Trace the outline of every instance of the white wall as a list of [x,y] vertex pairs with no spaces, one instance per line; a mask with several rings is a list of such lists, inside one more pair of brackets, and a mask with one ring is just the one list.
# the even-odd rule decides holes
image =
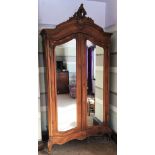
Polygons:
[[95,22],[95,23],[104,28],[112,25],[116,25],[117,23],[117,0],[38,0],[38,2],[39,26],[44,25],[48,27],[51,25],[56,25],[67,20],[76,12],[82,2],[84,5],[84,7],[87,12],[87,16],[91,17]]
[[101,26],[101,27],[105,27],[105,4],[104,2],[100,2],[83,0],[40,0],[38,1],[39,13],[38,11],[39,17],[39,25],[44,24],[49,24],[56,25],[69,19],[69,17],[74,16],[72,15],[76,12],[82,2],[84,5],[84,7],[87,12],[87,16],[91,17],[95,22],[97,24]]
[[106,6],[105,21],[105,27],[109,27],[110,26],[118,24],[117,23],[117,0],[105,0],[106,2]]
[[40,106],[40,109],[39,109],[41,116],[41,130],[43,131],[47,131],[47,91],[45,85],[46,85],[45,78],[46,80],[45,75],[45,65],[43,57],[42,39],[40,35],[38,37],[38,60],[39,64],[38,62],[39,68],[39,85],[40,89],[39,87],[40,93],[39,97],[40,103],[39,102]]
[[[41,141],[42,137],[41,139],[42,136],[41,135],[41,117],[40,104],[40,87],[39,87],[38,88],[38,97],[39,95],[38,100],[38,141]],[[38,82],[39,82],[39,81],[38,80]],[[39,83],[38,85],[39,86]]]
[[110,57],[110,120],[109,124],[113,130],[117,133],[117,31],[116,26],[112,26],[105,30],[112,33],[113,33],[111,38],[111,42]]

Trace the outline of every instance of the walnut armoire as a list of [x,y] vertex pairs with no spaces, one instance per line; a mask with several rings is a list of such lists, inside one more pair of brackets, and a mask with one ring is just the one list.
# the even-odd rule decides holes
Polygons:
[[[109,54],[110,42],[111,34],[104,32],[102,28],[94,23],[93,19],[86,17],[86,13],[82,3],[77,12],[71,17],[66,21],[58,25],[53,29],[43,29],[41,33],[43,41],[43,46],[45,54],[46,70],[46,75],[48,98],[48,128],[49,132],[48,151],[51,152],[53,144],[63,144],[71,140],[76,139],[82,140],[89,136],[100,134],[111,133],[111,130],[108,124],[109,120]],[[57,81],[58,77],[56,63],[61,60],[64,66],[61,72],[69,72],[69,83],[68,85],[69,91],[68,95],[67,93],[57,94]],[[91,56],[88,51],[93,48]],[[63,80],[60,80],[60,85],[63,85]],[[73,91],[76,92],[76,95],[72,96]],[[88,55],[90,55],[90,62],[89,64]],[[89,66],[94,66],[89,70],[88,71]],[[88,92],[88,89],[91,88],[91,91]]]

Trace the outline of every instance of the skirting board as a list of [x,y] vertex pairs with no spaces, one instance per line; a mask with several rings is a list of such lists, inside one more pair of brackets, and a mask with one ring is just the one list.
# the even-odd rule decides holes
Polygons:
[[112,133],[111,137],[116,144],[117,144],[117,133],[114,131],[112,131]]
[[43,141],[38,141],[38,151],[43,150],[45,146],[45,143],[41,142]]

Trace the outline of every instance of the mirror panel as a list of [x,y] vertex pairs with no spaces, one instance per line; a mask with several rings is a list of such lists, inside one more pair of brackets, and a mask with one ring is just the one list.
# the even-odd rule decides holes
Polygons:
[[76,41],[77,40],[73,39],[72,40],[64,44],[58,46],[57,45],[55,49],[56,63],[56,73],[57,89],[56,87],[57,93],[57,117],[58,123],[57,121],[58,131],[66,131],[74,128],[77,127],[77,111],[76,92]]
[[87,41],[86,43],[87,47],[87,56],[86,54],[87,60],[87,125],[90,126],[99,125],[103,123],[103,72],[104,68],[103,64],[104,58],[104,50],[103,48],[93,44],[93,43],[88,40]]

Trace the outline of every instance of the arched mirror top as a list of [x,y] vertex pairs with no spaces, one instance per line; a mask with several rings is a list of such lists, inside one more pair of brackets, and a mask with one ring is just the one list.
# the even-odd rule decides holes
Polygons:
[[57,44],[57,41],[63,38],[65,38],[72,35],[76,35],[78,33],[82,33],[90,37],[94,38],[94,40],[99,41],[103,44],[107,46],[111,43],[110,42],[111,33],[104,32],[103,28],[94,23],[93,19],[89,18],[91,17],[86,17],[87,13],[84,8],[83,5],[84,4],[81,4],[77,12],[75,12],[73,16],[69,18],[70,19],[56,26],[56,28],[52,29],[44,29],[41,31],[41,35],[47,39]]

